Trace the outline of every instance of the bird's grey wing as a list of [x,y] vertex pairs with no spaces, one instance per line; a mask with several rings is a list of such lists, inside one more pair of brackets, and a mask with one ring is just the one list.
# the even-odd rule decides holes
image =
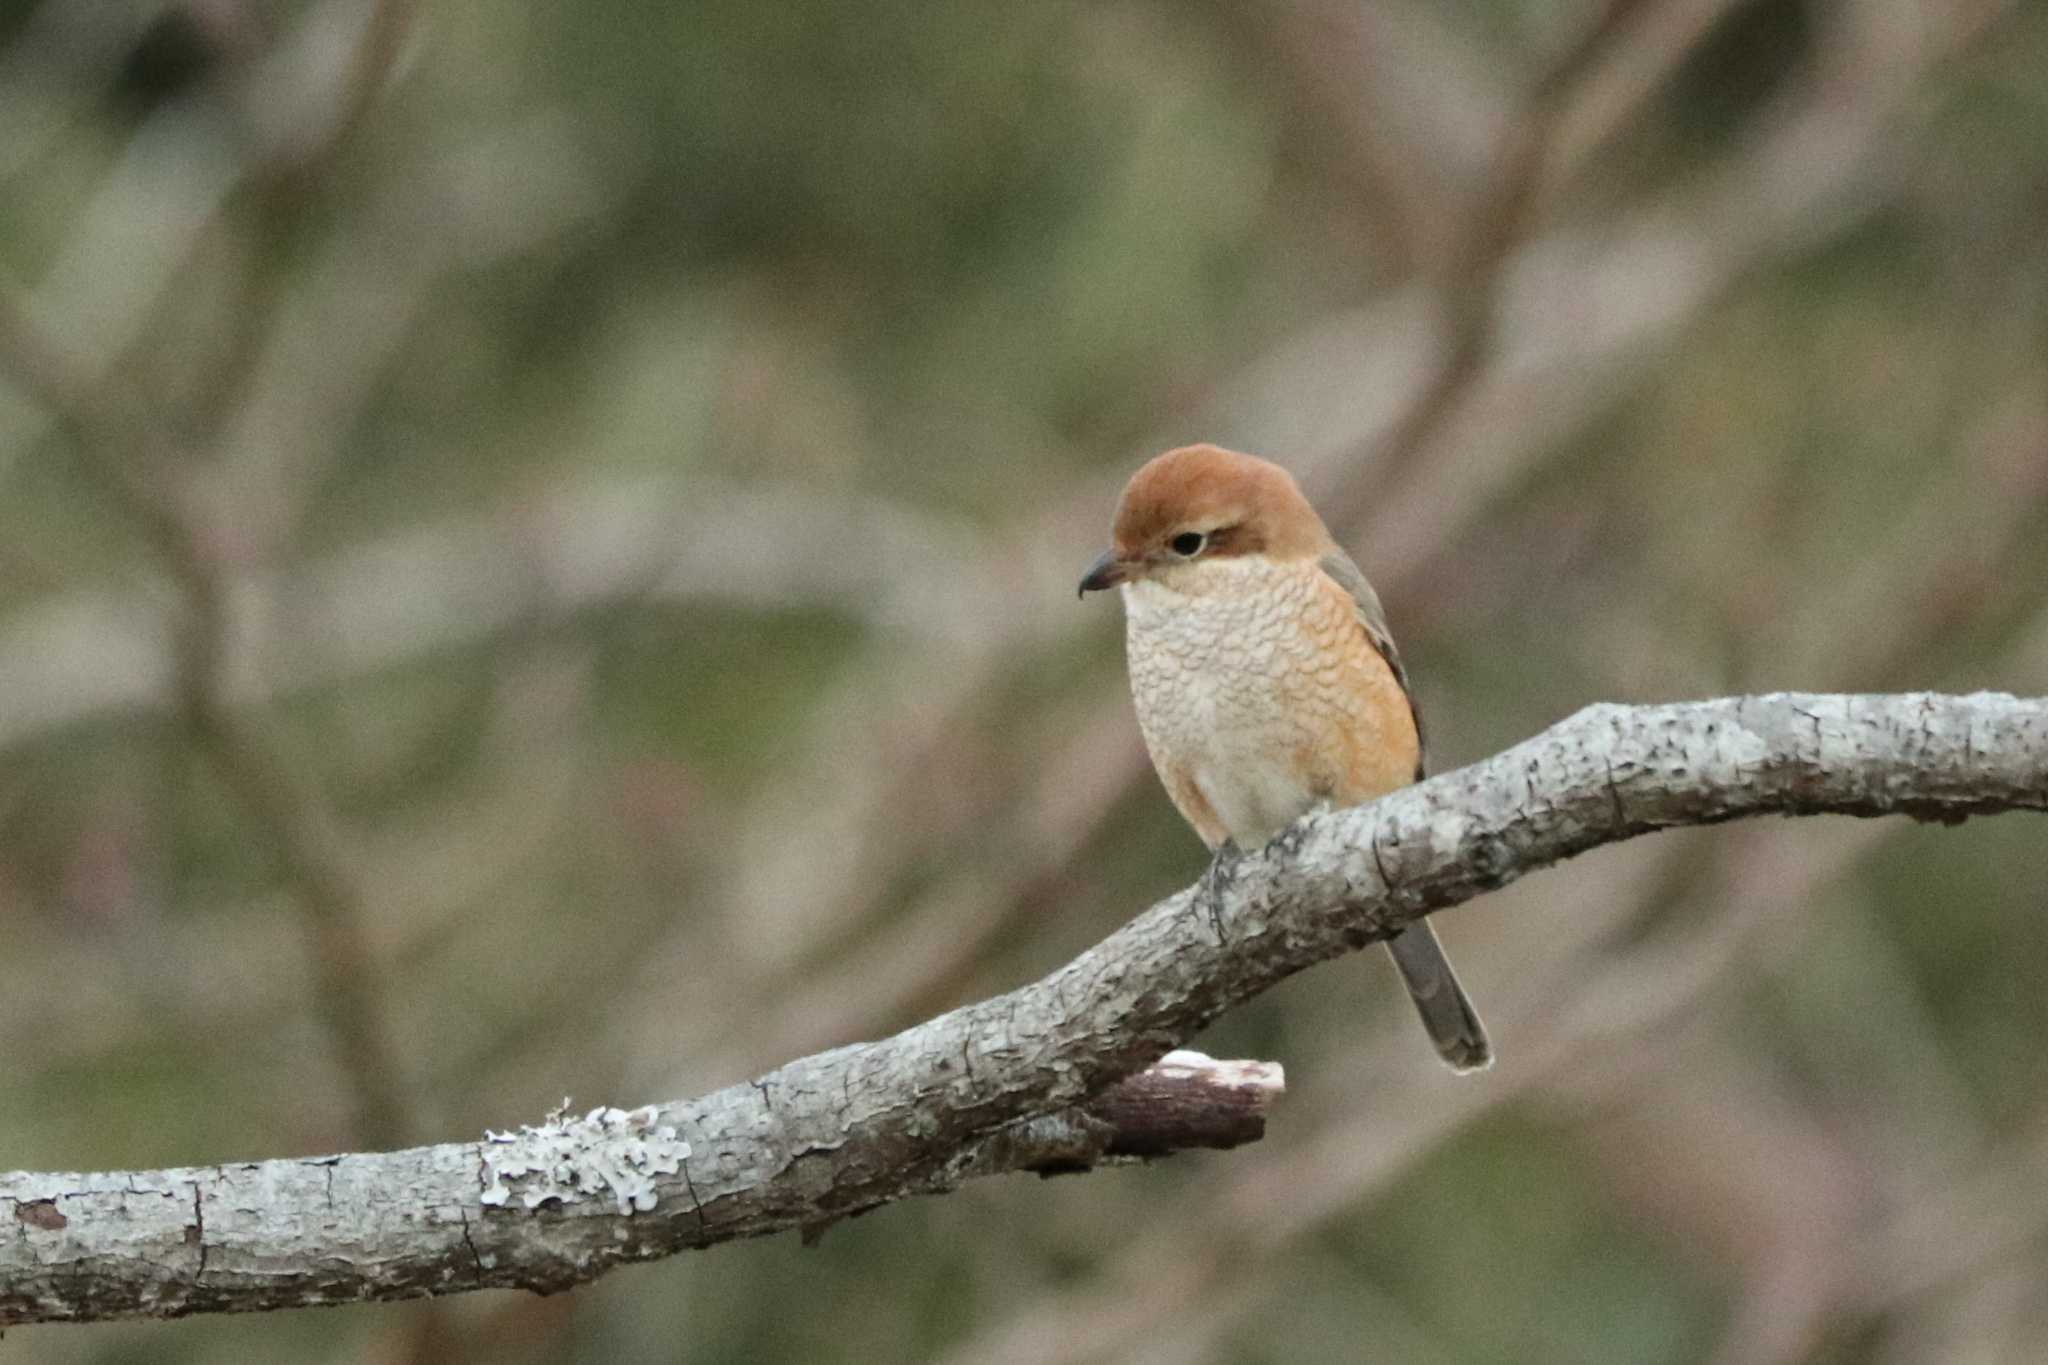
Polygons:
[[1333,548],[1319,560],[1319,567],[1353,599],[1361,626],[1375,649],[1385,661],[1408,701],[1417,736],[1416,781],[1426,776],[1426,741],[1422,718],[1378,596],[1360,569],[1342,549]]
[[[1385,941],[1404,984],[1439,1055],[1456,1071],[1466,1072],[1488,1068],[1494,1056],[1485,1028],[1450,964],[1429,921],[1419,919]],[[1339,549],[1333,549],[1319,560],[1320,568],[1352,597],[1362,629],[1388,666],[1407,699],[1415,725],[1418,745],[1415,780],[1426,776],[1422,720],[1377,594],[1353,561]]]

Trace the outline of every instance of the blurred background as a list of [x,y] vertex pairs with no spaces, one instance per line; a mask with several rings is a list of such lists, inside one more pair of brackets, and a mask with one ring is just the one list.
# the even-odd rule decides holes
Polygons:
[[[1778,689],[2048,688],[2048,11],[2012,0],[1265,0],[1249,5],[406,0],[12,2],[0,26],[0,1166],[147,1167],[467,1138],[578,1104],[677,1098],[1024,983],[1198,875],[1205,856],[1155,786],[1126,699],[1116,604],[1072,595],[1130,469],[1167,445],[1214,439],[1291,465],[1383,593],[1444,768],[1488,754],[1595,700],[1648,701]],[[624,1270],[572,1295],[9,1332],[0,1359],[29,1361],[1152,1362],[2033,1362],[2048,1356],[2048,963],[2042,823],[2017,815],[1952,829],[1822,819],[1743,824],[1610,848],[1438,918],[1502,1054],[1480,1079],[1440,1069],[1378,953],[1316,969],[1224,1021],[1199,1046],[1285,1062],[1291,1091],[1256,1147],[1062,1181],[1011,1178],[842,1224],[811,1251],[784,1237]]]

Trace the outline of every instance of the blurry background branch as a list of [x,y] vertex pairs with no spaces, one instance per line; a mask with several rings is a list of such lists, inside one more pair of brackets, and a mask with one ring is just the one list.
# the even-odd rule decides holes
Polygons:
[[299,899],[309,932],[318,1002],[354,1091],[357,1131],[365,1144],[386,1150],[413,1137],[406,1096],[406,1060],[393,1044],[378,999],[381,974],[366,934],[359,882],[337,816],[305,770],[230,692],[237,602],[226,562],[232,544],[214,503],[202,496],[208,471],[194,453],[177,448],[162,436],[170,419],[146,411],[119,381],[94,381],[75,371],[30,321],[18,296],[0,294],[0,360],[66,424],[100,491],[146,539],[170,575],[177,594],[170,625],[172,663],[167,680],[174,712],[216,769]]
[[[1256,1065],[1181,1056],[1105,1104],[1097,1092],[1143,1070],[1197,1031],[1307,966],[1353,951],[1411,921],[1603,844],[1662,829],[1763,814],[1907,815],[1947,823],[2005,810],[2048,811],[2048,699],[1920,694],[1874,696],[1784,694],[1652,707],[1596,706],[1499,755],[1359,808],[1308,816],[1263,850],[1217,863],[1199,885],[1159,903],[1046,979],[881,1040],[806,1057],[743,1085],[653,1111],[628,1132],[569,1124],[574,1150],[493,1173],[492,1143],[196,1169],[90,1175],[14,1173],[0,1183],[22,1233],[0,1256],[0,1323],[266,1309],[495,1287],[566,1289],[623,1262],[831,1221],[993,1171],[1087,1169],[1109,1155],[1231,1145],[1257,1135],[1274,1080]],[[514,1196],[559,1204],[559,1216],[495,1216],[479,1202],[482,1186],[504,1183]],[[1090,1117],[1016,1129],[1017,1122],[1078,1104]],[[1248,1109],[1196,1093],[1247,1090]]]
[[[1504,266],[1525,235],[1562,129],[1582,87],[1592,82],[1611,51],[1620,48],[1641,11],[1659,9],[1654,0],[1607,0],[1584,29],[1538,78],[1519,109],[1504,120],[1489,173],[1480,179],[1475,202],[1458,214],[1451,248],[1432,264],[1437,278],[1432,292],[1440,315],[1434,329],[1442,347],[1423,381],[1388,428],[1368,464],[1371,480],[1359,479],[1334,510],[1346,523],[1357,519],[1379,491],[1404,479],[1487,363],[1494,341]],[[1428,247],[1418,242],[1414,254],[1428,261]]]
[[[306,768],[231,693],[239,606],[231,570],[237,539],[228,505],[208,488],[223,472],[219,451],[187,448],[176,432],[215,427],[169,405],[160,408],[114,366],[92,365],[40,330],[27,297],[8,282],[0,301],[0,365],[70,430],[74,452],[102,493],[147,543],[172,580],[176,600],[169,629],[168,689],[182,723],[209,758],[297,896],[311,941],[316,998],[353,1091],[356,1135],[367,1145],[389,1149],[414,1136],[403,1057],[392,1043],[378,993],[381,974],[365,926],[360,882],[338,817]],[[412,0],[376,0],[364,10],[359,37],[343,44],[329,109],[303,120],[258,168],[255,213],[280,238],[291,236],[290,219],[303,213],[323,170],[356,133],[392,69],[409,22]],[[234,7],[171,8],[156,18],[145,43],[189,45],[201,66],[239,60],[237,26],[258,22]],[[267,281],[238,312],[243,351],[252,355],[275,315],[282,257],[271,252],[249,278]],[[222,356],[214,386],[226,390],[247,366],[233,355]]]

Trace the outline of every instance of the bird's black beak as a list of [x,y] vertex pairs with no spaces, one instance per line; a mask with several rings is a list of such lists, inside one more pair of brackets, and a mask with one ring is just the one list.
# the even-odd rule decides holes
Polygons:
[[1077,596],[1084,595],[1089,592],[1108,589],[1126,581],[1129,576],[1128,566],[1116,558],[1115,551],[1105,552],[1093,562],[1080,581]]

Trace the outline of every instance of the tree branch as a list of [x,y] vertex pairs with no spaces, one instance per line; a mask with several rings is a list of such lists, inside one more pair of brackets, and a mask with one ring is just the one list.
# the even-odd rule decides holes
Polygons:
[[1997,694],[1861,696],[1780,694],[1651,707],[1596,706],[1497,756],[1358,808],[1310,815],[1262,850],[1225,863],[1041,981],[877,1041],[809,1056],[749,1083],[633,1115],[614,1110],[505,1138],[393,1152],[143,1172],[0,1175],[0,1288],[0,1323],[252,1310],[515,1287],[551,1292],[590,1280],[616,1264],[827,1222],[912,1195],[945,1191],[978,1174],[1062,1164],[1029,1138],[1032,1117],[1072,1109],[1147,1066],[1220,1015],[1307,966],[1354,950],[1413,920],[1596,846],[1660,829],[1767,814],[1902,815],[1951,823],[1982,812],[2048,809],[2048,701]]

